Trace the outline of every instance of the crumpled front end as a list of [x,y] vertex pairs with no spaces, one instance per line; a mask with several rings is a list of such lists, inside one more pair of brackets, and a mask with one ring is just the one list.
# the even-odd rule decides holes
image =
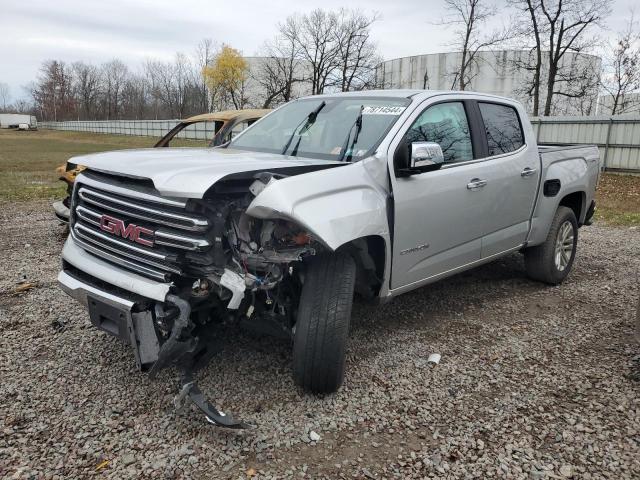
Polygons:
[[69,238],[63,250],[63,269],[59,277],[63,290],[87,306],[92,323],[98,328],[124,340],[133,348],[138,367],[154,377],[161,369],[174,366],[181,372],[181,391],[177,398],[178,403],[188,397],[217,425],[236,427],[243,425],[219,411],[204,399],[195,382],[195,375],[221,347],[220,329],[226,324],[235,323],[260,333],[291,339],[294,326],[299,293],[304,273],[304,260],[326,247],[296,223],[282,219],[258,219],[247,215],[246,210],[253,200],[277,175],[270,173],[251,174],[215,185],[205,198],[188,200],[158,196],[150,182],[123,178],[87,171],[77,178],[73,191]]

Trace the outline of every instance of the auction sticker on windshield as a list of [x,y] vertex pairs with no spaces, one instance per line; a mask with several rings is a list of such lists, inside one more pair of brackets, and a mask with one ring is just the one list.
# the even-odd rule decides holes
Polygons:
[[362,111],[362,115],[400,115],[407,107],[401,106],[365,106]]

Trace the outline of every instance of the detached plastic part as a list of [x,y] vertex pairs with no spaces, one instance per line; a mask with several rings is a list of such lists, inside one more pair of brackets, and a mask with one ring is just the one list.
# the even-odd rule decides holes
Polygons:
[[179,308],[179,314],[176,319],[170,336],[160,349],[157,360],[149,373],[150,378],[154,378],[160,370],[175,364],[180,373],[180,390],[174,399],[174,405],[179,410],[184,404],[187,397],[205,414],[208,422],[218,426],[235,429],[249,428],[250,426],[219,410],[206,399],[198,387],[193,373],[206,365],[215,350],[210,344],[212,340],[204,333],[199,337],[192,336],[193,324],[190,319],[191,307],[187,301],[175,295],[167,295],[167,302]]
[[200,390],[192,374],[188,372],[184,372],[180,381],[180,391],[174,400],[174,404],[177,409],[182,408],[187,398],[203,412],[207,421],[216,426],[233,429],[243,429],[254,428],[254,426],[236,419],[231,415],[219,410],[206,399]]
[[438,365],[441,359],[441,355],[437,353],[434,353],[430,354],[427,360],[428,363],[431,363],[435,365]]
[[232,293],[232,297],[227,306],[230,309],[237,309],[244,297],[244,292],[246,287],[244,278],[240,275],[226,268],[220,280],[221,285],[229,289]]

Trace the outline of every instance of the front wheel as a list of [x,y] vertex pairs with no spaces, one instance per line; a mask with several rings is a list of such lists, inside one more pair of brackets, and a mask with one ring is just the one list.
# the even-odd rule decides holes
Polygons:
[[577,221],[573,210],[567,207],[560,206],[555,215],[546,239],[543,244],[525,249],[525,265],[527,273],[532,279],[555,285],[560,283],[567,277],[571,270],[574,261],[577,248],[578,232]]
[[346,351],[356,276],[356,266],[352,257],[343,252],[320,254],[311,260],[305,273],[295,328],[293,355],[293,375],[295,382],[306,390],[316,393],[333,393],[341,386],[344,374]]

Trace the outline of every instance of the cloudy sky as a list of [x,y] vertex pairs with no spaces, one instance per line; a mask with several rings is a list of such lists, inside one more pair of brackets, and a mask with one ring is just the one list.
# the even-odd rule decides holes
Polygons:
[[[136,70],[146,58],[171,59],[177,51],[190,54],[201,39],[207,38],[226,43],[241,50],[244,55],[254,55],[265,40],[275,35],[278,22],[295,11],[305,12],[321,6],[326,9],[341,8],[345,3],[339,0],[242,0],[238,1],[204,0],[57,0],[0,0],[0,81],[9,84],[14,99],[25,95],[22,86],[33,80],[42,61],[48,59],[71,61],[81,60],[97,64],[117,57]],[[351,0],[348,5],[369,13],[377,11],[381,19],[373,26],[373,33],[383,56],[389,58],[450,50],[451,28],[436,24],[443,15],[442,0]],[[609,35],[623,27],[636,0],[614,0],[613,13],[608,22]],[[507,20],[508,14],[504,13],[491,22],[496,25]]]

